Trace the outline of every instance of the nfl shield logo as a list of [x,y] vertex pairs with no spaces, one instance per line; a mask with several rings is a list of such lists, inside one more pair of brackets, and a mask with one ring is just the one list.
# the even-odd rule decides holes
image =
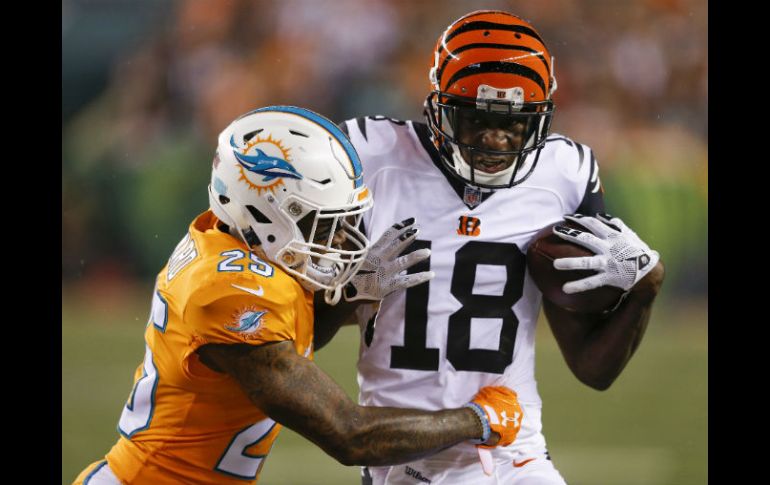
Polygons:
[[464,191],[464,195],[463,199],[466,204],[472,208],[475,208],[481,201],[481,191],[475,187],[465,186]]

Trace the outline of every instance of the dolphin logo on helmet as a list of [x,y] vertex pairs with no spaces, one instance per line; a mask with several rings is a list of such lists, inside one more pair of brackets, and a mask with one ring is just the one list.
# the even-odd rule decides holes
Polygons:
[[233,134],[230,141],[235,156],[237,160],[247,171],[264,176],[262,182],[268,182],[280,177],[286,177],[298,179],[302,179],[302,175],[286,160],[276,157],[269,156],[259,148],[255,148],[256,155],[247,155],[239,152],[240,148],[235,143]]

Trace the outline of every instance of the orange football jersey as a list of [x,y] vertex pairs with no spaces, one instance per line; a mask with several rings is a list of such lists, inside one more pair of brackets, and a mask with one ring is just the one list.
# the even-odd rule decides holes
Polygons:
[[[281,427],[257,408],[230,376],[211,370],[199,361],[195,350],[206,343],[261,345],[268,342],[292,340],[298,354],[312,359],[313,317],[312,294],[278,267],[255,257],[241,240],[217,229],[218,219],[208,210],[196,218],[157,278],[150,317],[145,332],[145,358],[135,372],[135,383],[119,420],[118,429],[121,437],[105,457],[110,468],[123,483],[154,484],[231,484],[255,483],[264,461]],[[82,472],[75,483],[80,483],[98,462]]]

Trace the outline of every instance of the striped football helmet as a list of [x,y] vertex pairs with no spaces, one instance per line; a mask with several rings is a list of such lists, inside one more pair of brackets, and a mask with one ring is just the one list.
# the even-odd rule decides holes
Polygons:
[[553,60],[541,37],[527,21],[504,11],[483,10],[470,13],[453,22],[438,38],[429,75],[433,90],[426,99],[426,117],[443,163],[449,168],[451,173],[473,186],[489,188],[511,187],[524,181],[533,171],[548,135],[554,107],[551,97],[557,86],[553,73]]

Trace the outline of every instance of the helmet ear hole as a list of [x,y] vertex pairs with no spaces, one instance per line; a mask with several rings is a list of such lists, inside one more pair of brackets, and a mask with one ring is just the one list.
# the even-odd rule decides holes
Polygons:
[[246,208],[258,223],[267,224],[273,223],[270,219],[255,207],[251,205],[247,205]]
[[243,231],[243,236],[247,243],[251,247],[260,246],[261,242],[259,238],[256,234],[251,227],[250,227]]
[[219,202],[223,205],[228,204],[230,201],[231,200],[227,197],[223,195],[219,195],[218,200],[219,198]]

